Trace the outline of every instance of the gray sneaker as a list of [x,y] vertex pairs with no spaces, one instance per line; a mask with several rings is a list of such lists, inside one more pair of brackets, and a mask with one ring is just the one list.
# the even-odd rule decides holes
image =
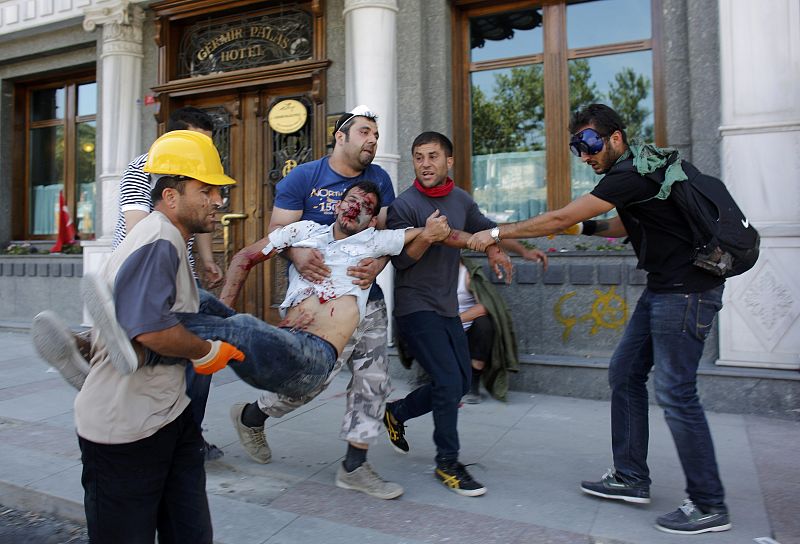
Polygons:
[[102,341],[107,347],[111,363],[122,375],[128,375],[135,371],[139,365],[138,357],[130,340],[117,320],[113,296],[108,286],[98,275],[88,274],[82,279],[81,290],[84,302]]
[[699,534],[709,532],[719,532],[731,529],[731,523],[726,507],[721,507],[705,512],[699,508],[689,499],[685,499],[680,507],[676,510],[657,518],[655,527],[662,531],[675,534]]
[[369,463],[366,462],[352,472],[347,473],[342,464],[339,465],[336,476],[335,483],[337,487],[359,491],[380,499],[393,499],[399,497],[404,491],[401,485],[395,483],[386,481],[379,476],[374,470]]
[[230,410],[230,415],[242,446],[246,453],[256,462],[262,464],[268,464],[271,460],[271,451],[266,441],[264,427],[258,428],[248,427],[242,423],[242,413],[247,404],[245,403],[235,403]]
[[616,477],[615,469],[611,468],[602,476],[601,481],[582,481],[580,488],[583,492],[591,495],[608,499],[621,500],[627,502],[642,504],[650,504],[649,486],[628,484]]
[[39,355],[62,375],[67,382],[78,390],[81,389],[90,368],[89,364],[80,352],[75,336],[66,324],[53,312],[48,310],[40,313],[33,319],[31,332],[34,345]]

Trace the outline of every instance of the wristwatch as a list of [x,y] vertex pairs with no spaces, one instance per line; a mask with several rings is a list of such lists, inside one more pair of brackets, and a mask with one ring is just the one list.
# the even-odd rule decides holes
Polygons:
[[500,241],[500,231],[499,227],[495,227],[490,230],[490,236],[494,239],[495,243],[499,243]]

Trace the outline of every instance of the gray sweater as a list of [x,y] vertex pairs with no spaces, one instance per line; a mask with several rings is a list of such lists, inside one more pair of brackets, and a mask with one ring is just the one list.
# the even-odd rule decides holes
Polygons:
[[[458,317],[457,289],[460,250],[434,243],[417,262],[404,251],[391,259],[397,271],[395,283],[394,313],[398,317],[421,311],[433,311],[442,316],[449,317]],[[399,195],[388,209],[387,228],[424,227],[427,217],[437,209],[446,217],[451,228],[471,233],[491,228],[497,225],[482,214],[470,194],[456,186],[447,196],[436,198],[428,197],[412,186]]]

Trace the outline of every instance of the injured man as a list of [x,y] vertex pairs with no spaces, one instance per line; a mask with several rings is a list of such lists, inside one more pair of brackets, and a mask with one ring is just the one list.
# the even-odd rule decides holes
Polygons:
[[[200,373],[216,372],[230,362],[230,367],[242,380],[254,387],[292,397],[299,397],[322,386],[364,314],[369,290],[354,285],[346,270],[365,258],[399,254],[405,245],[421,235],[428,243],[447,242],[451,232],[447,219],[436,210],[427,220],[424,228],[376,230],[377,214],[381,207],[379,189],[370,181],[359,181],[349,187],[336,208],[336,220],[331,226],[325,226],[309,221],[301,221],[276,229],[265,238],[238,252],[230,264],[220,301],[202,289],[199,294],[200,307],[197,313],[173,312],[181,324],[192,333],[219,347],[232,353],[230,358],[211,357],[219,363],[209,366],[205,360],[191,360]],[[272,326],[251,315],[237,313],[229,307],[235,301],[250,270],[254,265],[271,258],[289,246],[319,249],[332,274],[322,283],[310,283],[290,265],[287,295],[280,309],[285,319],[277,326]],[[139,345],[118,320],[113,297],[106,283],[95,276],[86,276],[83,288],[84,299],[112,363],[122,374],[128,374],[143,366],[186,363],[186,359],[162,356]]]

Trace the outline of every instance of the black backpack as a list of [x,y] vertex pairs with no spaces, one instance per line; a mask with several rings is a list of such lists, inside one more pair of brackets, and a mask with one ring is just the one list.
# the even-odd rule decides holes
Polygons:
[[[740,209],[721,180],[702,173],[690,163],[682,159],[681,166],[689,179],[673,183],[669,197],[681,211],[692,231],[694,252],[692,264],[715,276],[727,278],[741,274],[753,267],[759,257],[760,236]],[[666,170],[666,166],[643,176],[661,184]],[[612,171],[635,171],[632,159],[616,164]],[[677,159],[677,153],[670,158],[670,163]]]

